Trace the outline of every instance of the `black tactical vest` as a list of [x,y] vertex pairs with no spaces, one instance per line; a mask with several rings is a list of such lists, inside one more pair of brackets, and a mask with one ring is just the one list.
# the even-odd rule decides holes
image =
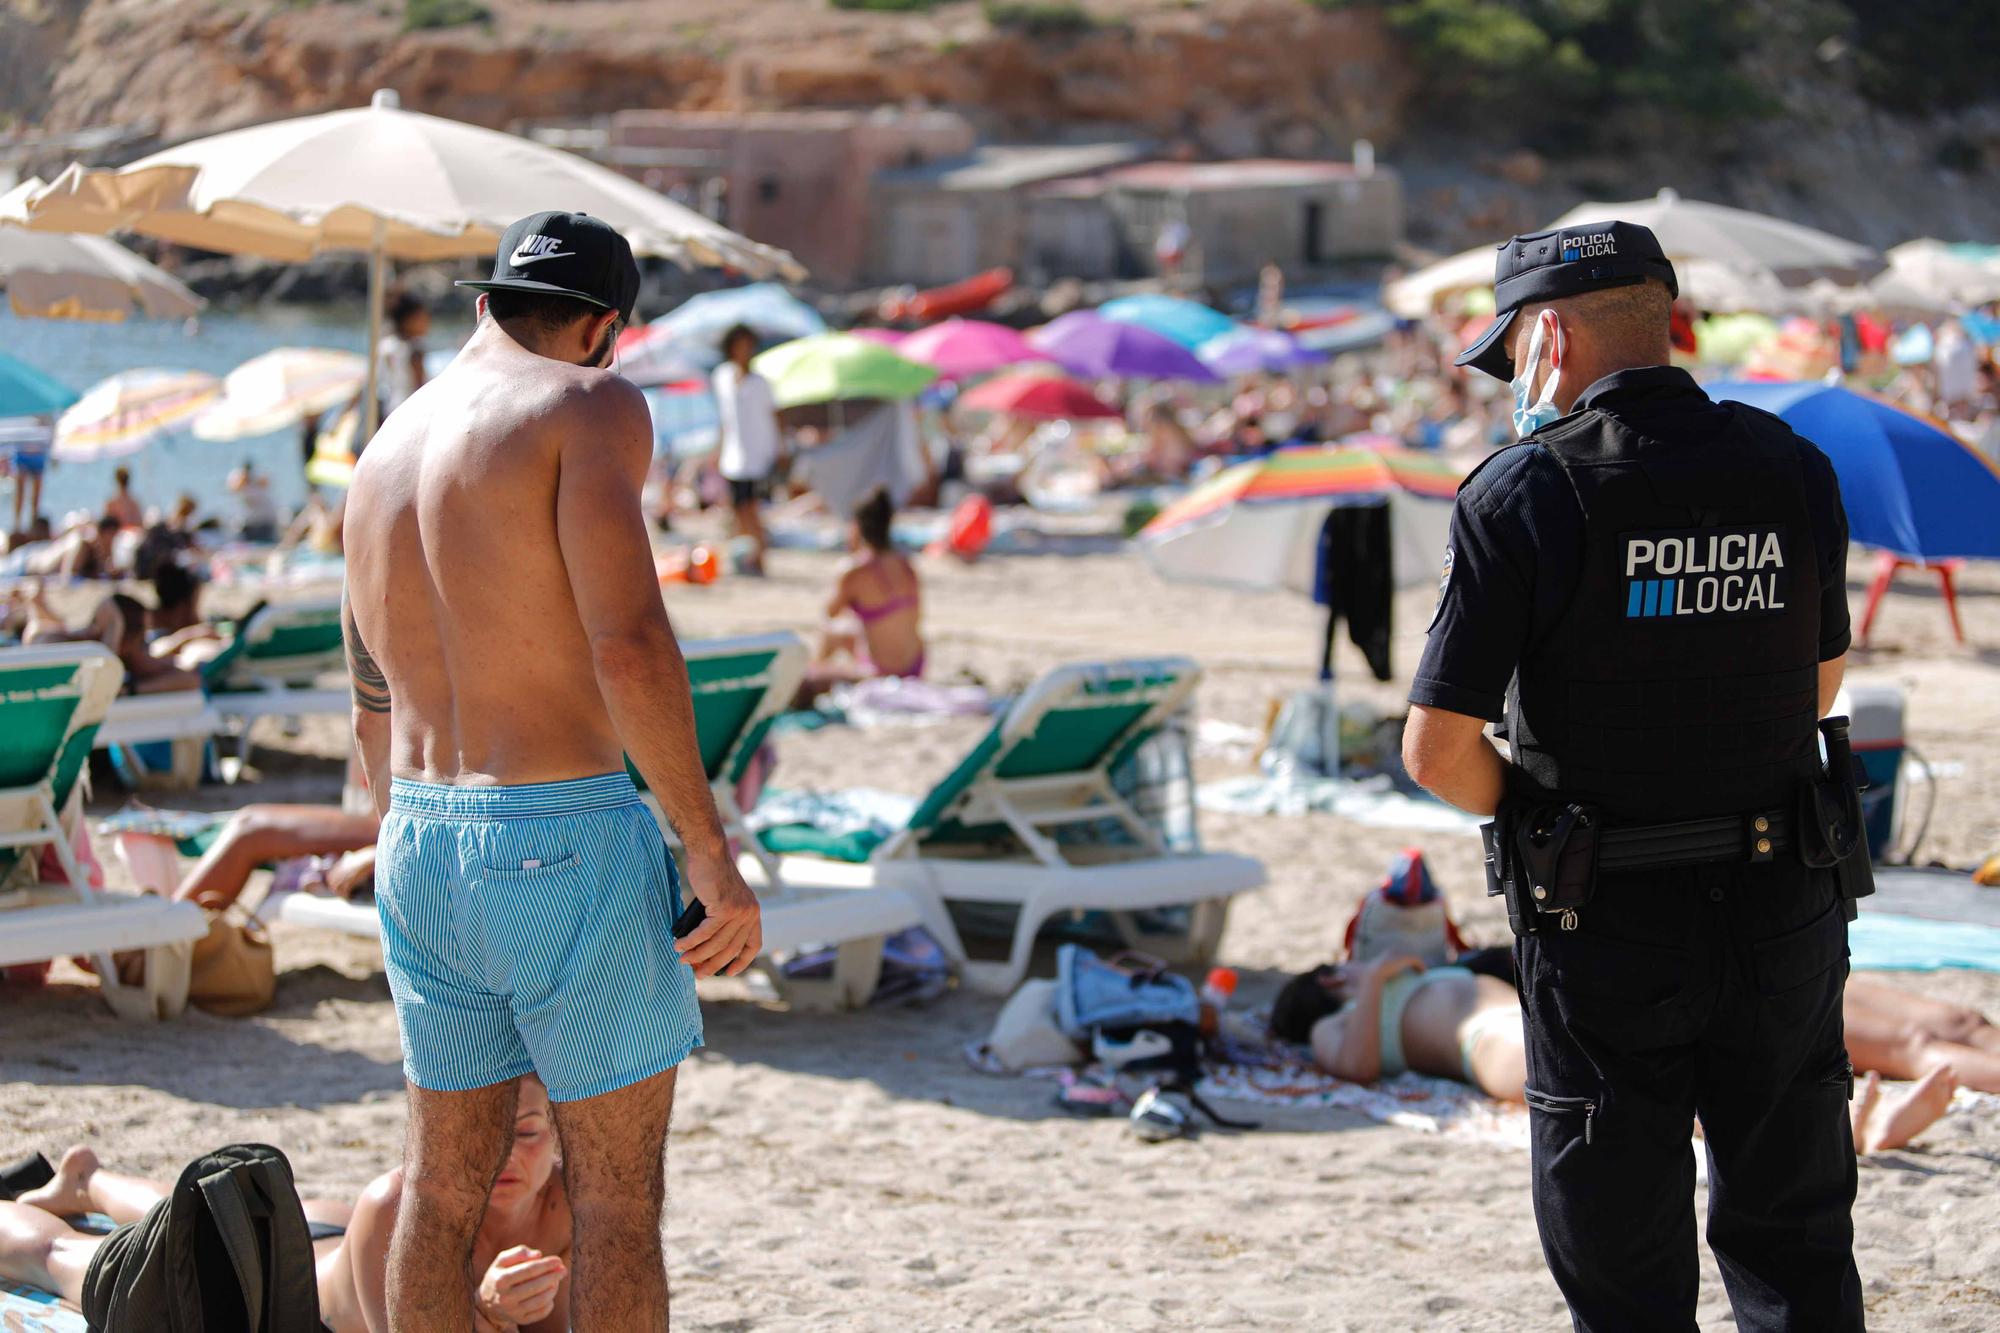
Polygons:
[[1550,633],[1519,666],[1509,710],[1512,756],[1535,780],[1566,798],[1598,805],[1612,823],[1648,823],[1789,807],[1815,768],[1821,577],[1797,438],[1778,418],[1732,403],[1733,421],[1707,441],[1671,442],[1649,437],[1600,410],[1587,410],[1550,425],[1532,438],[1561,465],[1586,517],[1582,565],[1573,601]]

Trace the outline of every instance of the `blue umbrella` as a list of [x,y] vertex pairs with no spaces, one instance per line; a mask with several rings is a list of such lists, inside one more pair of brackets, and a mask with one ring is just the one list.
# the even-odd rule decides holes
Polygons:
[[1172,340],[1191,350],[1241,327],[1233,319],[1211,308],[1187,299],[1157,294],[1141,294],[1112,300],[1098,307],[1097,313],[1107,319],[1139,326]]
[[34,367],[0,355],[0,418],[58,414],[79,400],[78,394]]
[[697,294],[669,313],[652,321],[651,325],[712,365],[721,358],[720,338],[734,324],[748,325],[767,346],[827,331],[827,324],[815,309],[773,281]]
[[1776,414],[1827,454],[1839,479],[1852,539],[1911,559],[1933,561],[1954,558],[2000,558],[2000,471],[1943,426],[1872,396],[1815,382],[1738,381],[1709,385],[1711,397],[1732,399]]

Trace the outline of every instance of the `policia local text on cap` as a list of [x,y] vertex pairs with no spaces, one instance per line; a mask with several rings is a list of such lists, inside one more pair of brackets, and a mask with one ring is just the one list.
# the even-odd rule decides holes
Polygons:
[[[1690,1141],[1698,1113],[1710,1162],[1709,1238],[1742,1330],[1862,1328],[1850,1215],[1856,1183],[1841,1005],[1852,900],[1872,890],[1844,719],[1815,725],[1837,691],[1849,638],[1844,579],[1847,525],[1827,459],[1776,418],[1735,403],[1716,403],[1668,360],[1675,271],[1648,228],[1610,221],[1514,237],[1498,248],[1495,322],[1457,361],[1512,384],[1521,444],[1495,453],[1460,488],[1436,616],[1413,688],[1404,759],[1418,782],[1466,809],[1497,816],[1486,828],[1490,892],[1506,896],[1525,1018],[1536,1215],[1546,1257],[1580,1331],[1691,1330],[1698,1282]],[[1504,722],[1508,760],[1484,737],[1485,724]]]

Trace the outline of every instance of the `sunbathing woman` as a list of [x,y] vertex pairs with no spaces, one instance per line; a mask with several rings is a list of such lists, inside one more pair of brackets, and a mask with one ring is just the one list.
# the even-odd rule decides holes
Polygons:
[[231,816],[218,837],[177,886],[172,897],[218,911],[232,904],[241,894],[252,872],[262,865],[299,858],[339,858],[307,876],[301,888],[349,899],[372,884],[379,822],[372,812],[354,814],[333,806],[260,804],[243,807]]
[[[568,1285],[571,1215],[558,1166],[558,1149],[544,1086],[531,1074],[520,1081],[513,1150],[491,1190],[469,1269],[482,1275],[469,1292],[479,1333],[550,1333],[569,1328]],[[53,1291],[80,1305],[85,1271],[102,1237],[73,1230],[62,1218],[96,1211],[118,1222],[135,1221],[168,1192],[168,1185],[104,1171],[92,1150],[79,1146],[66,1152],[53,1183],[22,1195],[18,1203],[0,1203],[0,1275]],[[387,1253],[403,1183],[399,1168],[376,1178],[353,1205],[307,1200],[304,1207],[315,1242],[321,1318],[334,1333],[382,1333],[389,1328],[385,1293]]]
[[802,693],[806,703],[835,684],[883,676],[918,678],[924,670],[925,647],[921,632],[921,600],[919,580],[914,565],[895,549],[891,529],[895,509],[886,491],[878,490],[856,510],[850,540],[854,554],[843,570],[827,608],[828,625]]
[[[1465,955],[1456,965],[1428,968],[1413,956],[1321,967],[1288,983],[1273,1008],[1273,1035],[1310,1045],[1318,1067],[1350,1082],[1368,1082],[1406,1070],[1463,1081],[1500,1100],[1523,1102],[1526,1074],[1520,1007],[1508,950],[1487,948]],[[1851,1104],[1855,1143],[1865,1153],[1901,1147],[1944,1114],[1960,1081],[1980,1090],[2000,1091],[2000,1030],[1974,1011],[1925,999],[1867,980],[1849,980],[1844,1005],[1848,1050],[1855,1069],[1868,1075]],[[1881,1077],[1916,1080],[1915,1086],[1885,1101],[1879,1088]]]

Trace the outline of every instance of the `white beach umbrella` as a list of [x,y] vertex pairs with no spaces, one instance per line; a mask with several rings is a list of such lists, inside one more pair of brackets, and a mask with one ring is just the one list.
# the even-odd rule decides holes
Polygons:
[[213,441],[226,441],[275,432],[353,400],[363,390],[366,374],[366,359],[349,351],[315,348],[293,347],[274,349],[239,365],[223,379],[221,398],[204,409],[191,425],[195,437]]
[[1819,279],[1806,287],[1786,286],[1767,270],[1741,267],[1729,263],[1697,258],[1676,264],[1681,294],[1701,310],[1714,314],[1756,313],[1776,317],[1794,315],[1821,316],[1837,306],[1827,297],[1827,290],[1835,285],[1825,278]]
[[[362,252],[370,255],[370,348],[378,337],[384,260],[420,261],[490,255],[508,223],[550,207],[588,213],[621,230],[637,253],[694,265],[727,265],[758,275],[802,276],[803,269],[784,251],[758,244],[606,167],[516,136],[401,109],[395,93],[377,92],[370,106],[263,124],[178,145],[112,171],[72,166],[24,202],[29,225],[40,230],[100,233],[127,230],[194,247],[293,262],[329,252]],[[374,357],[365,405],[372,434]]]
[[1434,312],[1445,298],[1467,290],[1491,287],[1494,279],[1496,256],[1496,245],[1483,245],[1426,266],[1385,285],[1382,303],[1394,314],[1406,319],[1420,319]]
[[[1776,314],[1802,310],[1812,304],[1807,298],[1783,296],[1780,290],[1823,278],[1852,283],[1882,268],[1882,258],[1871,248],[1816,229],[1745,210],[1681,198],[1674,190],[1664,189],[1649,200],[1580,203],[1549,225],[1550,230],[1581,224],[1616,220],[1644,225],[1654,232],[1684,286],[1698,302],[1719,301],[1733,308]],[[1384,305],[1404,318],[1421,318],[1454,292],[1492,285],[1497,245],[1477,247],[1420,269],[1384,287]],[[1716,296],[1710,299],[1695,289],[1690,275],[1703,277]]]
[[1896,294],[1927,299],[1935,310],[1975,306],[2000,299],[2000,246],[1954,244],[1932,239],[1922,239],[1903,243],[1887,251],[1889,269],[1877,279],[1885,295]]
[[25,199],[45,186],[39,178],[30,178],[0,196],[0,284],[6,287],[11,308],[21,317],[114,321],[125,319],[135,307],[150,318],[183,319],[196,314],[207,304],[186,286],[145,259],[106,237],[64,235],[30,230],[19,223],[25,219]]
[[1662,189],[1654,198],[1621,202],[1583,202],[1550,224],[1554,228],[1614,220],[1644,225],[1653,231],[1667,257],[1677,265],[1698,259],[1723,264],[1741,271],[1767,273],[1788,284],[1802,284],[1816,277],[1854,280],[1881,269],[1883,261],[1875,249],[1820,230],[1746,210],[1682,198],[1675,190]]

